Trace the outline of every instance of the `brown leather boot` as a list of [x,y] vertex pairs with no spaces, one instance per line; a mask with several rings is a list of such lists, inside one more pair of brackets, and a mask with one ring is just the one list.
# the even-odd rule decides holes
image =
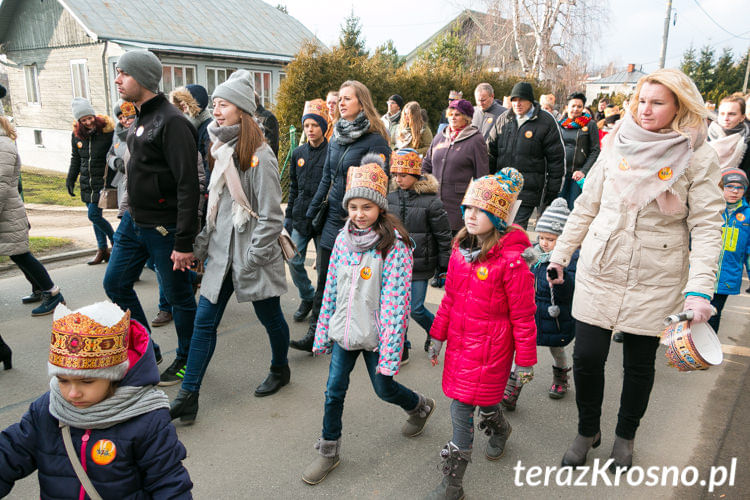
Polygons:
[[108,248],[99,248],[93,259],[86,264],[91,265],[95,265],[99,264],[103,262],[108,262],[110,256],[110,252]]

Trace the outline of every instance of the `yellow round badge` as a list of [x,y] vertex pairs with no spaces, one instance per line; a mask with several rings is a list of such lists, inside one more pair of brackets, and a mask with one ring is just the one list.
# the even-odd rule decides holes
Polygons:
[[381,153],[382,154],[379,154],[380,159],[384,162],[386,161],[386,159],[385,155]]
[[488,276],[488,271],[487,267],[483,266],[477,269],[477,278],[482,281],[486,280]]
[[745,220],[745,215],[741,213],[739,213],[736,215],[736,219],[741,222]]
[[82,148],[83,147],[83,143],[79,141],[77,144],[78,149],[79,148]]
[[629,170],[629,165],[626,159],[624,158],[622,158],[619,163],[618,166],[619,169],[623,171]]
[[253,155],[251,161],[251,167],[256,167],[259,163],[259,159],[257,156]]
[[372,270],[371,268],[366,266],[367,267],[362,268],[361,272],[360,273],[361,278],[365,280],[369,280],[371,278],[372,274]]
[[136,130],[136,136],[139,137],[143,134],[144,130],[144,128],[143,126],[139,126]]
[[665,167],[658,171],[658,178],[665,181],[671,179],[673,175],[673,170],[669,167]]
[[120,143],[117,143],[113,145],[116,150],[119,146],[120,144]]
[[300,167],[304,166],[305,162],[306,161],[302,158],[300,158],[297,163],[298,167]]
[[582,131],[585,132],[589,131],[588,130],[588,128],[589,127],[586,126],[582,127]]
[[524,136],[528,139],[532,138],[533,134],[533,132],[529,130],[525,132]]
[[106,465],[112,462],[116,456],[116,446],[112,441],[105,439],[101,439],[94,444],[91,453],[91,457],[94,462],[99,465]]
[[493,117],[489,117],[487,120],[487,123],[491,124],[493,121]]

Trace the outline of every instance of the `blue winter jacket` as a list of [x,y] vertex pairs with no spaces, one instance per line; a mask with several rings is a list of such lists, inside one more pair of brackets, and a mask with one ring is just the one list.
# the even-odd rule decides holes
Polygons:
[[[181,461],[186,457],[186,451],[178,438],[167,409],[163,408],[138,416],[109,428],[91,430],[86,442],[81,441],[87,430],[70,427],[73,445],[80,461],[82,444],[87,447],[84,454],[87,474],[98,492],[104,499],[191,499],[192,482]],[[81,485],[75,474],[64,447],[59,421],[49,413],[49,391],[31,404],[19,423],[12,425],[0,433],[0,499],[9,494],[15,482],[38,470],[41,499],[78,499]],[[152,343],[148,342],[144,353],[129,370],[120,385],[140,386],[157,385],[159,378]],[[115,446],[115,459],[105,465],[97,465],[92,458],[92,451],[100,440],[110,440]]]
[[328,195],[329,207],[327,218],[321,235],[320,246],[325,249],[332,250],[339,232],[343,227],[347,214],[342,205],[343,198],[345,193],[348,168],[352,166],[360,166],[361,158],[370,152],[382,155],[385,163],[385,173],[389,174],[390,157],[391,149],[388,142],[384,137],[377,133],[366,133],[349,145],[339,144],[334,133],[329,145],[323,171],[323,176],[314,197],[310,203],[306,216],[311,219],[315,216],[321,204],[325,199],[333,176],[338,168],[338,172]]
[[743,270],[743,266],[750,268],[748,260],[750,256],[750,206],[744,198],[739,208],[732,212],[726,207],[723,213],[724,223],[722,230],[722,248],[719,260],[718,278],[716,282],[716,293],[728,295],[740,294]]
[[573,297],[575,285],[575,273],[579,252],[577,249],[572,256],[570,264],[564,269],[564,283],[554,286],[555,304],[561,309],[558,318],[552,318],[549,314],[548,309],[552,304],[549,283],[547,279],[547,271],[548,263],[537,262],[531,269],[535,276],[535,295],[536,307],[535,320],[537,328],[537,345],[561,347],[569,344],[574,337],[574,320],[571,314]]

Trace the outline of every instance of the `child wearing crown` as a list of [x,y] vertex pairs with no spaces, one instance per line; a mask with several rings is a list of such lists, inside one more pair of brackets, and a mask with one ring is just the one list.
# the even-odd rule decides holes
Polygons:
[[154,387],[160,381],[153,348],[146,329],[112,303],[104,302],[84,307],[74,313],[61,304],[55,309],[48,366],[51,389],[32,404],[19,423],[11,425],[0,434],[0,498],[8,495],[16,481],[37,470],[41,498],[70,498],[191,498],[192,481],[181,462],[187,455],[169,418],[169,402],[166,395]]
[[523,186],[523,178],[517,170],[505,167],[498,174],[481,177],[470,184],[461,204],[465,225],[456,235],[448,269],[444,295],[431,329],[432,343],[428,351],[435,365],[443,343],[447,341],[442,385],[445,395],[452,399],[451,410],[454,437],[441,451],[444,479],[428,497],[433,499],[464,498],[462,480],[472,453],[475,408],[479,407],[479,428],[490,436],[484,454],[488,460],[500,460],[511,431],[510,423],[505,419],[500,405],[515,353],[518,375],[523,382],[531,381],[536,360],[536,341],[534,277],[524,259],[524,253],[531,245],[524,231],[511,224],[518,206],[517,197]]

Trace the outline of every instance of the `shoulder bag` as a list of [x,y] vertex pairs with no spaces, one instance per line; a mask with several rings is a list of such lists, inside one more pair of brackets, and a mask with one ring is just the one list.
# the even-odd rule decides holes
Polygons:
[[312,229],[317,234],[321,233],[327,219],[329,208],[329,202],[328,198],[333,185],[340,171],[345,156],[348,151],[350,146],[347,146],[339,160],[334,174],[331,180],[326,197],[321,203],[315,215],[312,220]]
[[61,424],[61,428],[64,446],[69,459],[73,467],[75,473],[81,484],[88,495],[93,500],[102,500],[102,497],[98,493],[83,467],[81,463],[76,455],[72,440],[70,429],[68,425]]
[[109,167],[105,165],[104,174],[104,187],[100,190],[98,203],[98,207],[104,209],[118,209],[118,193],[116,188],[107,188],[107,176],[109,169]]

